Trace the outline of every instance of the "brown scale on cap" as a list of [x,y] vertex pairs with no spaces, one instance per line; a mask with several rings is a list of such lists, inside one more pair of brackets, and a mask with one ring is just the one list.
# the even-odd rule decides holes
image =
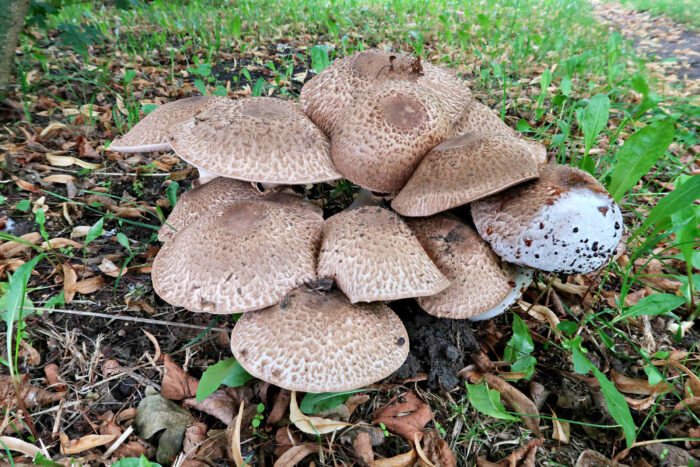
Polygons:
[[323,239],[318,265],[318,277],[332,277],[352,302],[384,301],[435,294],[446,288],[450,283],[433,263],[409,228],[398,215],[383,207],[368,206],[344,211],[331,217],[324,222]]
[[537,167],[528,144],[519,139],[503,135],[479,134],[466,134],[448,140],[433,148],[422,160],[407,183],[392,202],[392,207],[403,216],[427,216],[453,208],[501,191],[509,187],[539,177]]
[[515,286],[514,269],[502,263],[483,239],[470,227],[460,221],[444,215],[440,215],[427,218],[410,219],[406,221],[430,257],[450,282],[450,286],[436,295],[416,298],[418,303],[426,312],[438,317],[457,319],[470,318],[484,313],[500,304]]
[[176,232],[199,220],[203,216],[215,212],[220,212],[228,206],[238,201],[246,199],[253,199],[261,197],[260,193],[252,187],[250,183],[219,177],[200,185],[181,195],[178,200],[176,205],[158,232],[158,239],[162,242],[170,241]]
[[475,100],[470,100],[465,107],[459,120],[455,122],[450,133],[450,138],[466,134],[475,133],[480,133],[487,134],[492,137],[503,136],[511,137],[520,139],[522,143],[528,147],[530,153],[537,163],[541,164],[546,163],[547,157],[546,148],[540,143],[523,139],[519,133],[511,128],[505,123],[489,108],[485,105]]
[[212,212],[177,233],[172,240],[164,244],[154,261],[152,275],[154,289],[160,297],[172,305],[184,307],[192,311],[227,314],[256,310],[275,304],[287,293],[302,284],[316,279],[316,259],[322,231],[323,221],[319,208],[285,194],[275,194],[263,199],[250,199],[233,202],[220,212]]
[[331,150],[333,161],[339,172],[352,182],[372,191],[388,193],[399,191],[409,178],[424,155],[446,137],[450,127],[449,119],[444,109],[431,92],[404,81],[389,81],[375,87],[351,106],[345,109],[332,135]]
[[257,97],[237,100],[210,108],[201,112],[193,118],[171,128],[167,138],[179,157],[197,167],[221,176],[256,182],[288,184],[316,183],[340,179],[341,175],[334,169],[330,155],[330,142],[320,129],[316,127],[295,103],[271,97]]
[[451,120],[456,120],[461,114],[464,107],[471,97],[471,93],[465,82],[451,70],[424,62],[418,57],[376,49],[371,49],[355,53],[345,58],[336,60],[331,65],[305,84],[300,95],[300,102],[307,115],[325,132],[330,135],[344,108],[350,106],[359,98],[375,86],[387,81],[402,81],[414,83],[423,88],[431,90],[447,111]]
[[386,377],[398,369],[407,357],[409,348],[408,335],[401,321],[391,309],[380,303],[353,305],[338,291],[323,293],[302,287],[293,291],[279,304],[263,310],[243,315],[234,327],[231,338],[231,346],[234,356],[249,373],[256,377],[286,389],[313,393],[346,391],[363,387]]
[[176,125],[191,118],[199,112],[212,106],[231,101],[227,97],[213,96],[198,96],[178,100],[161,105],[147,115],[128,132],[124,135],[115,139],[110,146],[110,150],[128,153],[133,152],[168,151],[172,149],[166,138],[167,133],[172,125]]

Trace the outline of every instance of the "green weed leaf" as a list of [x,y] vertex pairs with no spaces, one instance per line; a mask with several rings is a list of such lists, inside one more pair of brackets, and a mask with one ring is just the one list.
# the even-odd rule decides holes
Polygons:
[[172,181],[166,189],[166,196],[170,204],[171,208],[174,208],[177,202],[177,192],[179,188],[179,183],[176,181]]
[[655,231],[665,228],[670,224],[671,216],[675,213],[693,204],[700,196],[700,175],[693,175],[687,179],[674,190],[660,200],[654,208],[649,213],[646,219],[640,227],[637,233],[644,232],[651,226],[656,226]]
[[516,421],[520,419],[508,413],[507,413],[500,400],[500,394],[497,390],[489,389],[485,383],[482,383],[473,385],[466,383],[468,394],[468,398],[471,405],[479,412],[491,417],[498,419]]
[[631,414],[629,406],[623,395],[619,392],[613,383],[599,370],[595,366],[591,365],[594,374],[600,385],[602,392],[607,404],[608,410],[615,421],[622,426],[626,440],[626,446],[629,448],[634,442],[636,435],[636,429],[634,421]]
[[330,61],[327,47],[324,45],[315,45],[310,50],[312,65],[312,67],[316,73],[320,73],[322,71],[330,65]]
[[642,316],[655,316],[665,314],[684,304],[685,300],[683,297],[666,293],[662,294],[655,294],[645,297],[622,313],[612,321],[613,323],[621,321],[628,318]]
[[312,414],[321,412],[332,409],[344,403],[352,395],[361,392],[366,392],[366,389],[360,389],[356,390],[331,393],[307,393],[302,400],[300,405],[300,409],[303,413]]
[[530,378],[534,372],[536,360],[531,354],[535,348],[527,326],[523,320],[516,314],[513,314],[513,334],[506,346],[504,353],[504,360],[514,362],[511,366],[511,372],[526,373],[526,378]]
[[258,97],[262,95],[264,88],[265,80],[262,78],[258,78],[255,83],[252,89],[252,97]]
[[594,167],[593,163],[588,157],[589,152],[599,135],[606,127],[609,118],[610,102],[608,96],[604,94],[599,94],[592,97],[585,108],[579,108],[576,113],[576,117],[579,125],[582,129],[584,134],[584,157],[581,163],[581,167],[587,171],[592,172]]
[[230,357],[215,364],[206,369],[202,375],[197,389],[196,400],[201,401],[213,393],[223,384],[233,387],[242,386],[253,377],[244,370],[240,364],[234,357]]
[[99,219],[96,223],[89,228],[85,241],[85,245],[87,248],[87,245],[96,239],[100,237],[103,233],[104,217]]

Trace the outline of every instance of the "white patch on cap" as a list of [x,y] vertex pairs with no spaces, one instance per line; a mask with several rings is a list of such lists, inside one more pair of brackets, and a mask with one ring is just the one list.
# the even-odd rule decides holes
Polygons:
[[546,271],[570,273],[588,273],[601,267],[609,260],[621,239],[623,230],[623,221],[620,209],[611,197],[582,188],[574,188],[557,199],[553,204],[545,206],[527,228],[521,232],[515,244],[490,238],[491,245],[495,252],[506,261]]
[[514,280],[515,285],[504,299],[497,305],[491,309],[481,314],[468,318],[472,321],[480,321],[490,319],[506,311],[510,305],[520,298],[524,290],[529,286],[533,279],[534,275],[534,270],[515,266]]

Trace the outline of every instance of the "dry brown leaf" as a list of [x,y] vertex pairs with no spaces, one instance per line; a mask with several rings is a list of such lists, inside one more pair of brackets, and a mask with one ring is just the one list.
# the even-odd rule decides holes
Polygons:
[[15,438],[7,436],[0,436],[0,446],[6,447],[8,449],[13,451],[20,452],[25,455],[33,459],[42,451],[39,448],[25,441]]
[[409,452],[390,458],[380,459],[375,460],[369,464],[372,467],[411,467],[414,465],[417,455],[416,450],[412,448]]
[[65,174],[55,174],[43,178],[42,181],[46,183],[57,183],[61,184],[74,183],[78,180],[74,176]]
[[637,399],[626,396],[624,396],[629,406],[633,409],[639,411],[647,410],[649,408],[654,405],[657,395],[652,395],[644,399]]
[[66,391],[66,385],[60,380],[59,375],[59,367],[55,363],[51,363],[44,367],[44,372],[49,386],[55,390],[60,391]]
[[32,193],[40,193],[40,191],[36,186],[29,182],[21,179],[14,175],[10,175],[11,179],[18,185],[18,187],[24,190],[28,191]]
[[489,461],[482,457],[478,457],[476,463],[477,467],[534,467],[537,450],[542,443],[540,439],[535,439],[522,446],[510,454],[507,458],[495,463]]
[[297,445],[301,444],[301,439],[298,433],[292,431],[288,425],[282,427],[278,429],[275,435],[275,448],[274,455],[278,457],[291,448]]
[[448,444],[445,440],[441,438],[437,431],[433,430],[425,434],[423,438],[423,452],[428,460],[437,467],[456,467],[457,463],[454,453],[450,449]]
[[94,170],[99,168],[101,164],[93,164],[71,156],[48,153],[46,156],[48,161],[52,166],[61,167],[68,167],[73,165],[77,165],[83,168]]
[[104,283],[104,278],[101,276],[97,276],[75,282],[71,288],[71,292],[76,292],[82,294],[88,294],[93,293],[100,289]]
[[75,454],[110,443],[116,439],[116,435],[86,435],[78,439],[69,439],[65,433],[58,433],[61,440],[61,454],[68,456],[68,455]]
[[678,411],[682,411],[687,410],[686,407],[696,414],[700,415],[700,396],[693,397],[689,397],[678,403],[675,405],[674,410]]
[[372,423],[378,424],[383,422],[388,430],[401,436],[410,442],[414,442],[414,435],[418,433],[418,439],[421,439],[423,427],[432,419],[432,414],[429,406],[422,401],[412,392],[409,392],[395,397],[386,404],[377,410]]
[[540,437],[539,422],[539,413],[533,401],[515,387],[496,376],[491,374],[485,374],[484,377],[489,387],[498,391],[506,402],[514,408],[522,415],[523,422],[536,436]]
[[59,238],[54,238],[49,240],[49,242],[43,242],[41,245],[42,248],[45,249],[49,248],[49,243],[52,248],[64,248],[68,246],[81,249],[84,246],[80,243],[70,239],[63,238],[57,237]]
[[95,159],[95,158],[99,158],[99,153],[93,148],[85,137],[81,135],[79,136],[77,141],[79,153],[79,157],[83,158],[83,157]]
[[41,357],[38,351],[24,340],[20,340],[20,347],[19,356],[27,365],[31,366],[35,366],[41,364]]
[[339,422],[334,420],[316,417],[307,416],[301,412],[298,406],[296,398],[296,392],[292,390],[290,398],[290,421],[300,430],[305,433],[315,435],[329,433],[352,425],[347,423]]
[[[10,241],[0,245],[0,256],[7,259],[11,258],[28,249],[32,248],[31,245],[14,241]],[[33,232],[20,236],[22,240],[31,244],[37,244],[42,238],[38,232]]]
[[117,374],[121,373],[123,370],[120,365],[118,361],[111,359],[104,361],[101,367],[104,377],[108,378]]
[[561,442],[561,443],[568,444],[570,435],[570,426],[568,422],[561,420],[559,420],[555,412],[552,409],[553,425],[553,431],[552,438]]
[[320,449],[319,445],[316,443],[309,442],[296,446],[292,447],[276,460],[273,467],[294,467],[305,458],[310,455],[318,453]]
[[536,304],[532,305],[524,301],[520,300],[518,303],[521,309],[529,315],[541,322],[547,321],[553,329],[557,329],[557,327],[560,322],[559,318],[556,315],[552,310],[544,306]]
[[74,287],[76,283],[77,279],[77,274],[70,264],[62,264],[63,278],[63,284],[64,300],[66,304],[70,303],[74,299],[75,291]]
[[[22,382],[19,385],[20,397],[26,407],[31,408],[46,404],[53,403],[58,401],[65,397],[66,392],[57,392],[49,391],[45,389]],[[4,375],[0,375],[0,407],[8,407],[13,409],[16,403],[14,387],[10,376]]]
[[[120,275],[121,268],[115,265],[112,261],[107,258],[103,258],[102,262],[98,267],[102,273],[108,276],[115,278]],[[127,270],[125,269],[122,274],[126,274]]]
[[358,433],[353,443],[353,448],[358,456],[366,463],[371,464],[374,459],[374,453],[372,448],[371,441],[370,432],[363,431]]
[[[164,369],[162,383],[161,395],[166,398],[172,400],[180,400],[194,397],[196,393],[199,381],[184,371],[180,366],[175,363],[168,354],[163,355]],[[233,418],[233,409],[231,409],[231,416],[226,423],[230,423]],[[208,398],[201,402],[206,402]]]
[[587,285],[583,285],[567,283],[562,283],[559,278],[555,278],[552,284],[553,287],[562,292],[568,293],[574,295],[583,295],[587,291],[589,287]]
[[199,402],[194,398],[185,399],[182,405],[204,412],[217,418],[229,426],[234,419],[236,402],[232,397],[223,390],[221,388],[203,400]]
[[[690,370],[678,361],[671,361],[670,364],[674,367],[684,372],[688,377],[687,385],[690,389],[693,395],[700,397],[700,378],[696,375]],[[689,395],[687,389],[686,391],[686,395]]]
[[598,467],[602,466],[611,467],[626,467],[621,464],[607,458],[601,454],[595,451],[591,450],[586,450],[581,453],[576,462],[575,467]]
[[609,373],[614,384],[619,391],[631,394],[644,395],[657,395],[668,391],[670,388],[667,383],[661,382],[653,386],[649,385],[648,381],[639,379],[630,378],[616,372],[615,370],[611,369]]
[[344,405],[347,406],[350,417],[358,406],[363,404],[369,401],[370,397],[365,394],[355,394],[346,401]]
[[238,414],[233,425],[229,426],[233,428],[230,431],[230,440],[228,444],[228,449],[230,449],[229,457],[233,459],[237,467],[242,467],[246,463],[242,456],[240,443],[241,425],[244,414],[245,401],[241,401]]
[[281,389],[275,397],[272,410],[267,418],[266,422],[266,426],[269,430],[280,421],[286,412],[290,402],[291,398],[291,392],[285,389]]
[[55,121],[50,123],[40,132],[40,136],[43,137],[47,137],[51,136],[57,132],[67,127],[65,124],[58,122]]
[[421,446],[420,437],[422,437],[422,433],[415,432],[414,437],[413,444],[417,454],[418,458],[418,467],[436,467],[426,456]]

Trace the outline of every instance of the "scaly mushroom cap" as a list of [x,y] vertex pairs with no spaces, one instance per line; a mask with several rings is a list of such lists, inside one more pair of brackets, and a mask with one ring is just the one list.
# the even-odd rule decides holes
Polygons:
[[408,354],[409,347],[408,336],[402,322],[390,308],[380,303],[353,305],[337,290],[326,294],[302,287],[293,291],[279,304],[263,310],[243,315],[235,325],[231,338],[231,346],[234,356],[251,375],[286,389],[313,393],[345,391],[360,388],[387,377],[402,365]]
[[520,139],[523,144],[528,146],[530,153],[537,163],[544,164],[547,160],[546,148],[540,143],[523,139],[520,133],[512,129],[505,123],[487,106],[475,100],[470,100],[464,108],[460,119],[454,124],[450,133],[450,138],[471,133],[480,133],[487,134],[491,136],[498,135],[514,137]]
[[322,244],[318,264],[318,277],[332,277],[352,302],[385,301],[436,294],[448,286],[449,282],[433,263],[409,228],[398,215],[387,209],[375,206],[367,206],[340,212],[324,221]]
[[172,305],[184,307],[191,311],[227,314],[256,310],[275,304],[287,293],[302,284],[315,279],[316,258],[321,237],[323,221],[318,208],[287,195],[277,194],[261,199],[250,199],[233,202],[219,213],[215,211],[178,232],[171,241],[164,244],[153,263],[152,277],[154,289],[159,296]]
[[342,177],[334,168],[331,160],[329,139],[309,119],[295,103],[271,97],[257,97],[230,101],[225,104],[213,106],[190,119],[172,127],[168,134],[168,140],[179,157],[197,167],[221,176],[256,182],[287,184],[319,183],[338,179]]
[[[488,312],[502,304],[515,288],[520,293],[521,287],[516,288],[515,267],[501,262],[488,245],[473,229],[460,221],[445,215],[440,215],[427,218],[408,219],[407,223],[413,231],[423,247],[437,267],[450,280],[450,287],[435,295],[416,298],[419,305],[427,312],[437,317],[457,319],[472,318]],[[519,295],[511,297],[510,303],[505,304],[500,311],[504,311]]]
[[433,93],[408,82],[400,81],[388,81],[373,88],[344,110],[332,134],[331,151],[334,163],[339,172],[352,182],[372,191],[388,193],[399,191],[409,178],[420,161],[429,150],[445,139],[450,127],[449,117]]
[[620,209],[602,185],[591,175],[578,169],[562,165],[540,165],[540,179],[514,187],[489,198],[474,202],[471,206],[472,217],[480,235],[489,243],[496,254],[506,261],[546,271],[587,273],[599,268],[608,261],[621,239],[623,223]]
[[392,202],[393,209],[405,216],[427,216],[459,206],[498,192],[512,186],[538,177],[537,165],[532,155],[529,145],[521,140],[510,136],[471,133],[449,139],[432,149],[422,160],[407,183]]
[[432,90],[448,112],[452,121],[461,116],[464,107],[471,98],[471,93],[467,85],[452,70],[422,62],[418,57],[376,49],[371,49],[355,53],[345,58],[336,60],[327,68],[305,84],[300,94],[300,103],[308,116],[325,132],[330,135],[344,108],[350,106],[360,97],[379,84],[388,81],[395,80],[415,83],[422,87]]
[[147,115],[124,135],[115,139],[109,147],[110,150],[127,153],[142,152],[168,151],[172,149],[166,138],[166,134],[171,126],[178,124],[191,118],[199,112],[209,107],[230,101],[227,97],[215,96],[197,96],[178,100],[161,105]]
[[175,207],[159,230],[157,239],[162,242],[169,241],[177,232],[198,221],[201,217],[214,212],[220,212],[231,204],[241,200],[258,198],[262,195],[254,189],[250,183],[221,177],[218,177],[208,182],[200,185],[181,195]]

